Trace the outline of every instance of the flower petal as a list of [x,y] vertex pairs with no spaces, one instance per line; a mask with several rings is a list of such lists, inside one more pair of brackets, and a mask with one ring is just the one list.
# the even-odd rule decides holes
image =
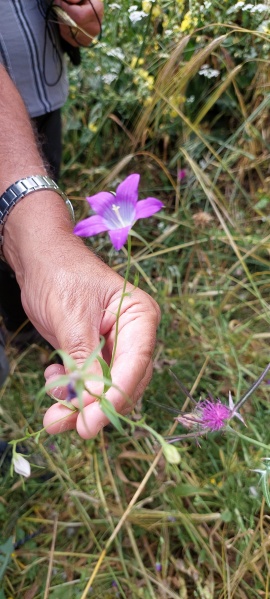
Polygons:
[[92,196],[86,198],[91,207],[97,214],[101,214],[102,215],[104,209],[104,205],[113,198],[115,198],[113,194],[109,192],[100,192]]
[[127,240],[128,234],[131,228],[131,225],[120,229],[110,230],[109,233],[110,238],[112,243],[114,247],[117,251],[121,249]]
[[96,235],[100,233],[108,230],[108,226],[102,217],[98,215],[95,215],[88,218],[84,219],[75,225],[74,230],[73,229],[74,234],[79,236],[86,237],[90,237]]
[[116,190],[116,203],[120,202],[121,203],[130,205],[130,203],[134,207],[138,199],[138,189],[140,178],[140,174],[131,174],[122,182],[118,186]]
[[157,212],[164,206],[162,202],[159,200],[155,198],[149,197],[149,198],[139,201],[136,205],[136,220],[142,218],[146,218],[151,216]]
[[31,472],[31,468],[30,464],[22,455],[18,454],[17,453],[13,460],[13,464],[15,472],[27,478],[30,476]]

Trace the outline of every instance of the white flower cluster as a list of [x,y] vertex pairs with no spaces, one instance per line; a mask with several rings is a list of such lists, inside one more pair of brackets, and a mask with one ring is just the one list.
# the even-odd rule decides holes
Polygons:
[[128,10],[130,22],[135,23],[139,21],[143,18],[147,16],[148,16],[147,13],[142,10],[138,10],[138,9],[137,5],[131,5]]
[[202,75],[210,79],[210,78],[217,77],[220,73],[220,71],[216,69],[212,69],[208,64],[204,64],[199,71],[199,75]]
[[260,13],[269,12],[269,6],[265,4],[261,3],[255,5],[251,3],[246,3],[242,1],[238,1],[234,6],[230,7],[227,11],[227,15],[234,13],[240,10],[245,11],[250,11],[250,13],[256,13],[256,12]]

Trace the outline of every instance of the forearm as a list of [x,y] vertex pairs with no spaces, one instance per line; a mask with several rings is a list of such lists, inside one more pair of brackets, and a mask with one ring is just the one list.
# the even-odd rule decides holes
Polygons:
[[[62,233],[72,233],[72,225],[67,208],[61,197],[54,192],[42,190],[28,195],[20,201],[10,212],[4,226],[4,241],[3,250],[6,259],[14,270],[20,284],[23,269],[29,260],[29,256],[33,257],[38,247],[41,253],[45,246],[49,247],[55,244]],[[1,132],[0,141],[0,196],[12,184],[19,179],[39,174],[46,175],[46,169],[38,149],[30,121],[25,106],[18,92],[3,67],[0,66],[0,128]]]
[[46,170],[43,164],[43,161],[38,151],[30,120],[23,102],[20,95],[4,68],[0,64],[0,129],[1,133],[0,140],[0,195],[13,183],[18,179],[32,175],[36,173],[46,174]]

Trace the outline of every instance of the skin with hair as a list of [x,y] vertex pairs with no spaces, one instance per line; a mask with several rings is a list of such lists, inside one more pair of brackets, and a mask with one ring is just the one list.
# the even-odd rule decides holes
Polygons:
[[[30,320],[43,337],[55,348],[61,348],[75,360],[78,366],[82,365],[91,352],[98,346],[101,334],[105,339],[102,356],[109,363],[111,358],[116,328],[116,315],[123,287],[123,279],[83,245],[82,240],[73,234],[73,225],[64,202],[56,192],[42,190],[28,195],[12,209],[5,224],[3,249],[5,258],[14,271],[21,290],[23,307]],[[127,413],[142,394],[151,377],[152,371],[152,354],[154,349],[156,329],[159,319],[159,309],[155,301],[143,291],[128,284],[129,295],[123,299],[119,321],[118,343],[112,373],[112,380],[123,392],[112,387],[106,395],[118,412]],[[47,174],[39,153],[24,103],[3,67],[0,66],[0,195],[16,180],[36,174]],[[92,438],[108,421],[91,394],[84,392],[84,413],[72,412],[59,402],[52,405],[45,415],[44,424],[51,434],[75,428],[83,438]],[[54,363],[45,372],[46,381],[51,381],[65,371],[64,367]],[[61,398],[65,392],[59,388],[52,391],[55,396]],[[100,373],[98,363],[93,370]]]

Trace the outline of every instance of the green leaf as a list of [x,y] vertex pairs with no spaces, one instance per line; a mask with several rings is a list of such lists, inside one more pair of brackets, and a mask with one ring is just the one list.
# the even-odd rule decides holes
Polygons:
[[266,470],[266,474],[262,476],[262,488],[265,499],[268,506],[269,508],[270,506],[270,497],[268,481],[268,474]]
[[119,417],[112,403],[104,396],[103,396],[100,401],[100,406],[103,412],[107,417],[110,421],[120,433],[124,433],[124,430],[120,422]]
[[97,358],[101,351],[105,343],[105,339],[102,337],[100,342],[96,349],[94,350],[86,360],[84,363],[82,368],[83,372],[87,371],[87,370]]
[[134,287],[136,287],[137,289],[139,282],[139,274],[137,271],[135,274],[133,283]]
[[63,362],[66,369],[70,372],[71,372],[77,369],[77,365],[75,361],[69,354],[64,351],[60,349],[59,349],[54,352],[53,351],[52,357],[57,354],[60,356]]
[[232,519],[232,514],[231,512],[228,508],[221,512],[220,516],[222,521],[225,522],[230,522]]
[[110,388],[112,383],[111,378],[111,374],[109,365],[108,365],[102,357],[98,356],[97,355],[97,359],[102,369],[102,373],[104,378],[106,378],[107,381],[111,381],[110,382],[109,384],[105,382],[104,383],[104,389],[103,393],[105,394],[109,389]]
[[270,198],[268,197],[263,197],[255,204],[254,208],[257,209],[263,209],[267,207],[269,202],[270,202]]
[[0,580],[2,580],[9,562],[11,554],[13,553],[14,549],[13,541],[11,536],[4,544],[0,545]]
[[39,430],[41,431],[38,431],[34,438],[35,443],[37,444],[39,443],[39,439],[41,434],[43,431],[43,429]]
[[79,404],[79,408],[81,412],[82,411],[84,406],[83,401],[83,395],[82,397],[83,392],[85,389],[85,385],[84,381],[78,379],[74,385],[74,387]]
[[78,411],[78,408],[72,404],[70,400],[62,400],[55,397],[54,399],[59,403],[63,405],[69,409],[73,412]]
[[66,386],[70,381],[70,376],[68,375],[62,375],[50,382],[46,383],[44,387],[46,393],[49,389],[50,390],[59,386],[62,387],[62,386]]
[[134,237],[141,241],[151,252],[152,250],[152,248],[151,247],[145,239],[140,235],[132,229],[131,229],[129,234]]

